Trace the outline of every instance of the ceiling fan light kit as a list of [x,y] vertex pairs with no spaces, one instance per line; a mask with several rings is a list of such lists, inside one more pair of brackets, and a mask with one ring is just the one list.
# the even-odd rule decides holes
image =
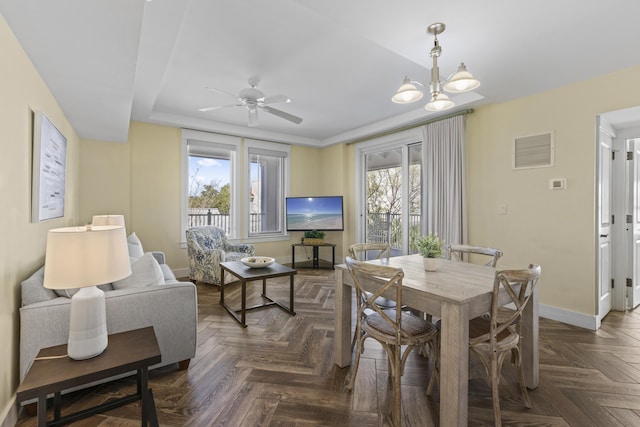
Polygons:
[[[446,27],[444,23],[435,23],[427,27],[427,32],[434,35],[434,45],[430,52],[433,63],[431,71],[431,81],[429,85],[430,91],[430,101],[425,105],[425,109],[431,111],[441,111],[449,109],[455,106],[455,102],[450,99],[447,95],[443,93],[443,90],[451,93],[461,93],[471,91],[478,87],[480,83],[467,69],[464,63],[461,63],[456,72],[451,75],[443,85],[441,84],[437,60],[440,55],[442,50],[437,36],[443,32]],[[423,93],[414,85],[427,86],[420,82],[411,80],[408,76],[405,76],[401,85],[397,92],[392,96],[392,102],[400,104],[411,103],[417,101],[423,97]]]
[[286,95],[282,94],[267,97],[256,87],[259,81],[255,78],[250,78],[248,81],[250,87],[242,89],[237,96],[225,91],[213,88],[206,87],[206,89],[217,92],[237,98],[239,103],[215,106],[201,108],[197,111],[206,112],[222,108],[237,107],[246,107],[248,112],[248,127],[255,127],[259,125],[258,114],[258,109],[289,121],[295,124],[300,124],[304,119],[274,108],[269,105],[273,104],[288,103],[292,102]]

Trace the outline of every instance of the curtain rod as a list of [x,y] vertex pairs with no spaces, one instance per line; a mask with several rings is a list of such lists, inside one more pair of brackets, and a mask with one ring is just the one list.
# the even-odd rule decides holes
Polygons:
[[361,137],[347,143],[345,145],[349,145],[368,140],[381,137],[386,136],[415,128],[451,118],[457,116],[470,114],[475,111],[472,109],[466,109],[435,118],[400,127],[374,134],[365,137]]

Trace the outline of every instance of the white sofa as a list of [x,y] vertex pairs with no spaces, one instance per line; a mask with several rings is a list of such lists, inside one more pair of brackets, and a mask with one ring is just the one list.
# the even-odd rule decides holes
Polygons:
[[[127,279],[126,287],[114,288],[115,283],[100,286],[105,292],[107,323],[107,329],[109,334],[150,326],[154,327],[161,353],[161,362],[152,368],[178,363],[181,369],[186,369],[191,358],[195,357],[197,320],[197,296],[195,284],[177,281],[173,273],[165,263],[163,252],[149,253],[160,267],[162,277],[158,283],[135,284],[136,279],[145,280],[145,275],[136,275],[135,260],[132,260],[133,275]],[[20,379],[22,380],[40,349],[66,343],[68,339],[70,300],[69,296],[63,296],[43,286],[44,266],[21,284],[22,302],[20,310]]]

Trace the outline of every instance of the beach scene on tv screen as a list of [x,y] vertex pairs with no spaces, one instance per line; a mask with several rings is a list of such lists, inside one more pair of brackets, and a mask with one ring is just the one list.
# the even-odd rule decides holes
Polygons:
[[338,197],[329,197],[327,198],[296,198],[287,200],[287,228],[290,230],[308,230],[312,229],[321,230],[338,230],[343,229],[342,206],[342,199]]

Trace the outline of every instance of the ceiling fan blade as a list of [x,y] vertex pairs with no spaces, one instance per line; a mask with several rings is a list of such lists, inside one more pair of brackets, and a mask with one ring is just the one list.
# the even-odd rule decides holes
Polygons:
[[303,120],[303,119],[293,115],[280,110],[275,109],[267,106],[263,106],[262,109],[267,112],[275,115],[284,119],[292,122],[296,124],[300,124]]
[[278,94],[273,96],[265,97],[262,102],[263,105],[273,104],[280,103],[290,103],[291,101],[286,95],[282,94]]
[[251,108],[253,109],[248,109],[248,126],[250,127],[254,127],[258,126],[258,113],[257,108]]
[[208,87],[205,86],[205,89],[215,92],[216,92],[230,96],[234,98],[239,98],[237,94],[232,94],[230,93],[219,89]]
[[223,108],[227,108],[234,107],[243,106],[243,104],[226,104],[228,105],[224,105],[208,107],[198,109],[198,111],[205,112]]

